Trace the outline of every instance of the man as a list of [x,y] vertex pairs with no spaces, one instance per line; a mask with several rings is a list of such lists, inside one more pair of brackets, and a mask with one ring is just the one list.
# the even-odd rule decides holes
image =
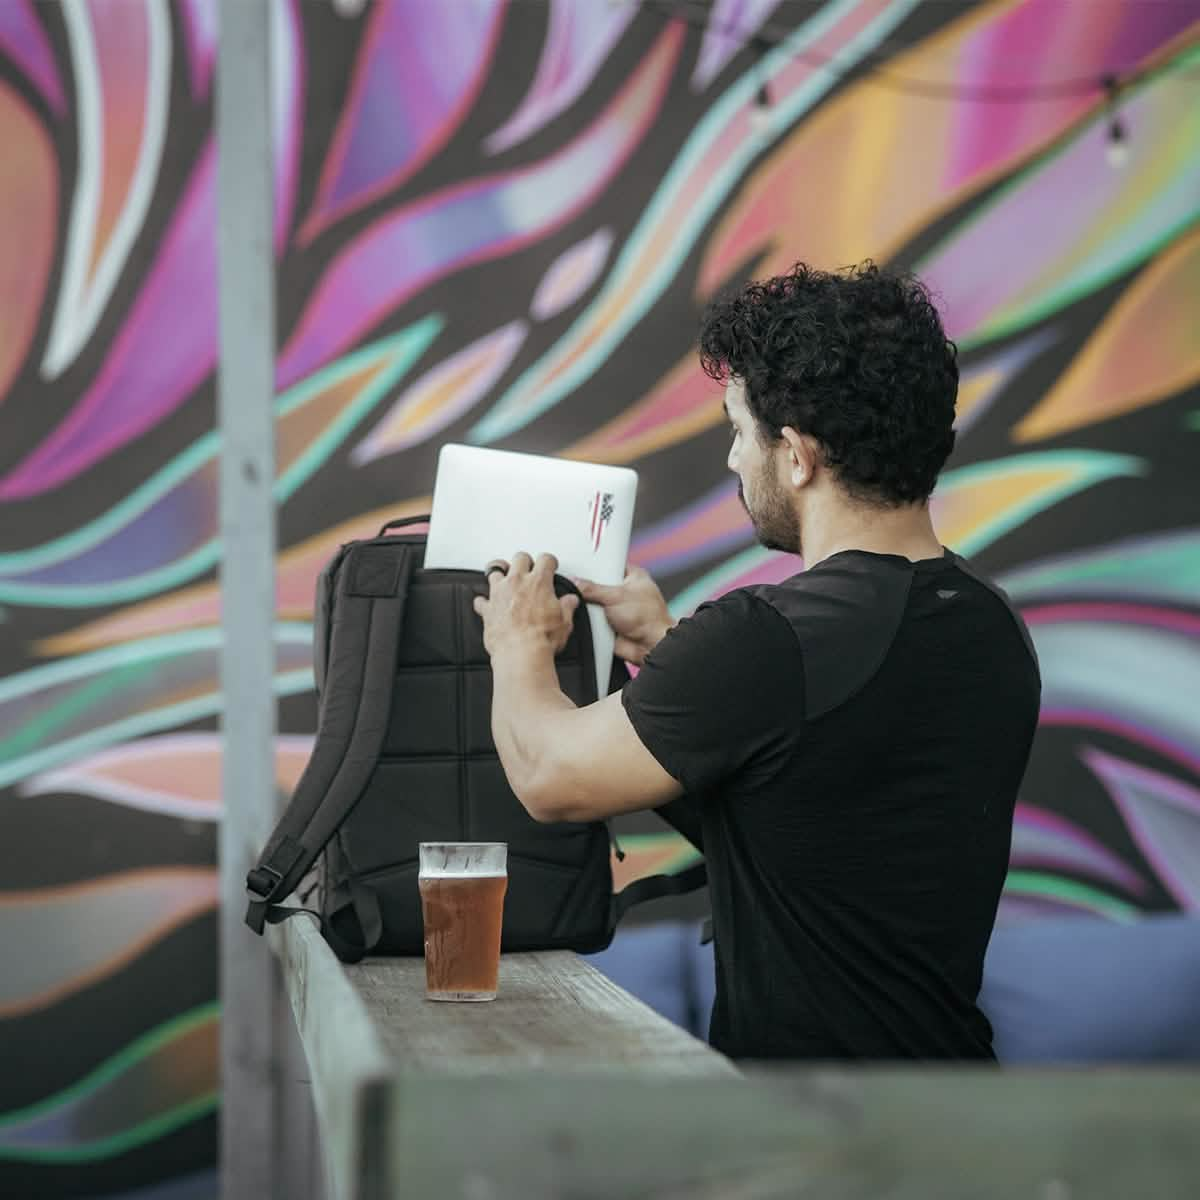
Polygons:
[[990,1026],[976,1004],[983,961],[1007,867],[1014,805],[1035,730],[1041,687],[1026,628],[999,592],[938,543],[927,501],[954,441],[957,353],[919,281],[869,265],[830,274],[803,265],[718,302],[706,315],[700,341],[702,365],[725,386],[732,442],[728,463],[761,543],[804,556],[806,570],[778,586],[740,588],[674,625],[650,576],[634,569],[620,588],[581,583],[584,599],[602,604],[619,637],[618,653],[642,669],[623,691],[579,710],[558,689],[552,657],[565,641],[577,598],[552,596],[553,559],[522,554],[489,570],[490,597],[477,602],[494,671],[493,727],[497,748],[514,792],[537,820],[595,820],[678,800],[698,815],[713,904],[717,988],[709,1040],[734,1058],[993,1058]]

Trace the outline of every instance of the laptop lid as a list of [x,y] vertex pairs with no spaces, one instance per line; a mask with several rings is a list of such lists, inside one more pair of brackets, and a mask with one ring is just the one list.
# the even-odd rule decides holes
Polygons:
[[[632,529],[638,474],[631,469],[550,457],[447,443],[439,452],[425,562],[428,568],[482,570],[493,558],[511,559],[516,552],[551,553],[559,560],[559,573],[617,585],[624,577]],[[599,605],[588,605],[595,654],[599,696],[606,692],[616,638]]]

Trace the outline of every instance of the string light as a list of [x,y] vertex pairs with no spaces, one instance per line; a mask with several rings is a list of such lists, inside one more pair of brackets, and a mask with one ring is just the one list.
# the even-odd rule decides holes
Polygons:
[[1117,110],[1117,106],[1120,90],[1119,80],[1113,75],[1104,76],[1102,83],[1107,94],[1108,122],[1106,145],[1106,156],[1109,163],[1115,170],[1125,166],[1129,158],[1129,146],[1128,131]]
[[762,132],[768,131],[772,124],[773,113],[771,96],[768,83],[764,80],[760,85],[756,93],[750,114],[750,124],[753,129]]

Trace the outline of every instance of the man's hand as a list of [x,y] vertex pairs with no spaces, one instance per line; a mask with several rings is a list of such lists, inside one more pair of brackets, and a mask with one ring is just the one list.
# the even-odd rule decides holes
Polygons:
[[624,581],[621,585],[608,586],[581,579],[574,580],[585,601],[603,606],[608,621],[616,634],[615,652],[621,658],[638,666],[642,665],[646,656],[675,623],[669,612],[663,595],[647,571],[635,565],[627,569]]
[[489,596],[475,598],[474,609],[483,618],[485,647],[492,658],[511,648],[522,645],[548,648],[557,655],[565,646],[572,632],[574,615],[580,600],[573,593],[559,598],[554,593],[553,578],[559,564],[552,555],[540,555],[535,563],[527,553],[522,552],[515,555],[510,565],[498,560],[488,565]]

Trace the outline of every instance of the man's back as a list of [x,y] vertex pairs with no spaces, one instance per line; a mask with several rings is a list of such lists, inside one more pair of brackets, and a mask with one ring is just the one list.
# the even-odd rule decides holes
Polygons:
[[848,550],[781,585],[743,590],[705,607],[661,642],[625,695],[626,710],[643,743],[702,806],[704,845],[712,882],[718,979],[711,1037],[715,1046],[736,1057],[991,1057],[989,1026],[974,1004],[1010,848],[1013,807],[1036,724],[1040,681],[1027,633],[1002,598],[954,556],[913,563],[899,557]]

